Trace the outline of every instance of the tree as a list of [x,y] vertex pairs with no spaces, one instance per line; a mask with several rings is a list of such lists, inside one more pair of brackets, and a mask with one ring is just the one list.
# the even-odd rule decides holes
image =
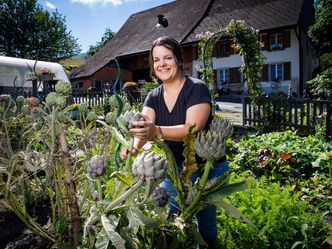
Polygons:
[[97,42],[96,45],[90,45],[87,54],[88,58],[89,57],[93,56],[95,53],[99,51],[99,49],[103,47],[107,43],[114,37],[116,33],[110,30],[112,29],[108,28],[107,28],[100,42]]
[[76,39],[72,36],[71,31],[67,31],[66,22],[65,18],[57,11],[50,13],[44,10],[37,0],[1,0],[0,5],[0,53],[7,56],[52,61],[57,61],[71,57],[81,51]]
[[315,23],[310,27],[308,34],[312,41],[318,46],[319,52],[320,55],[325,53],[329,53],[332,52],[332,32],[331,34],[332,26],[332,1],[330,0],[316,0],[315,4],[316,14],[315,13],[316,17]]

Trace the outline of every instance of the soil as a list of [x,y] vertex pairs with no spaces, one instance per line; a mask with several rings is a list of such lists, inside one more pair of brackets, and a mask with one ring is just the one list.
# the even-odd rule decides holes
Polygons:
[[[51,247],[48,241],[41,238],[37,237],[29,231],[24,223],[11,211],[1,204],[0,205],[0,249],[46,249]],[[46,224],[49,218],[50,210],[46,204],[41,203],[37,206],[28,209],[31,216],[36,217],[37,222],[41,224]]]

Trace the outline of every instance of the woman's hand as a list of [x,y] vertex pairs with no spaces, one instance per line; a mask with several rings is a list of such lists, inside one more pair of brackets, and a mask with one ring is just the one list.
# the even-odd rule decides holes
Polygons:
[[150,140],[150,141],[155,139],[158,133],[158,130],[155,124],[150,119],[147,115],[141,114],[141,115],[144,119],[144,121],[138,121],[133,123],[133,125],[135,128],[130,129],[130,132],[133,136],[138,138],[142,140]]
[[[128,154],[129,152],[127,148],[125,147],[123,147],[120,152],[120,156],[121,160],[126,160],[128,158]],[[138,148],[134,147],[133,146],[131,153],[132,156],[136,156],[138,153]]]

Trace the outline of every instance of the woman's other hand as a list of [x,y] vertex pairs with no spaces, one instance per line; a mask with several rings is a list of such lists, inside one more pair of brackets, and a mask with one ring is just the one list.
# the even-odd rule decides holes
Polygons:
[[[121,160],[126,160],[128,157],[129,152],[127,148],[125,147],[123,147],[120,152],[120,156]],[[138,149],[135,147],[133,147],[131,152],[131,156],[136,156],[138,153]]]

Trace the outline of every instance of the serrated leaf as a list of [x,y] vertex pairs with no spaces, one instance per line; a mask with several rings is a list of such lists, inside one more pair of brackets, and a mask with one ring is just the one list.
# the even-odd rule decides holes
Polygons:
[[131,187],[133,186],[131,182],[132,177],[131,176],[127,176],[122,172],[114,172],[111,174],[111,178],[115,178],[121,182],[125,183],[127,186]]
[[144,227],[144,224],[139,217],[138,212],[139,212],[138,210],[133,208],[129,208],[126,213],[129,223],[128,227],[132,230],[134,234],[137,234],[138,231],[140,226]]
[[114,245],[116,249],[125,249],[125,241],[115,230],[115,228],[108,218],[103,214],[101,216],[101,221],[104,229],[108,237],[111,241],[113,245]]
[[94,248],[99,249],[107,249],[109,244],[110,240],[107,235],[105,229],[101,229],[101,230],[98,234],[96,238],[96,242],[95,243]]
[[129,144],[128,143],[119,131],[114,127],[112,127],[112,129],[118,142],[122,144],[126,147],[129,148]]
[[218,208],[223,208],[227,211],[230,212],[233,217],[238,219],[241,218],[244,220],[253,227],[257,230],[258,230],[255,224],[248,218],[240,212],[237,208],[230,204],[222,201],[218,201],[220,202],[216,202],[210,203],[216,206]]
[[185,181],[189,181],[190,178],[193,173],[197,171],[198,168],[197,165],[195,157],[195,148],[196,136],[193,132],[194,127],[195,129],[195,124],[189,127],[188,133],[184,139],[184,148],[183,155],[185,159],[183,163],[183,164],[182,176]]

